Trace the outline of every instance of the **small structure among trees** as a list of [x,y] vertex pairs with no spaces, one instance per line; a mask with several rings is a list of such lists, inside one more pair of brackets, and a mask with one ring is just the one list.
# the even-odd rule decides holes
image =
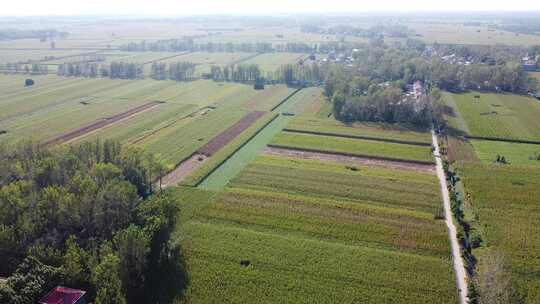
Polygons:
[[52,290],[39,301],[39,304],[55,304],[59,303],[66,304],[85,304],[86,302],[83,296],[87,293],[85,291],[59,286]]

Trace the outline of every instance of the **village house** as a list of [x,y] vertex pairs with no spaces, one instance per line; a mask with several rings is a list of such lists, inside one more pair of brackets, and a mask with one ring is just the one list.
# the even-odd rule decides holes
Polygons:
[[86,292],[81,290],[68,288],[66,287],[58,286],[52,290],[41,299],[38,303],[41,304],[86,304],[85,296]]

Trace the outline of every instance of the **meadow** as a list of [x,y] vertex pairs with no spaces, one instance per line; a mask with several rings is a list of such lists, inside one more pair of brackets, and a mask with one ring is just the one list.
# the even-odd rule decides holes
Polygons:
[[185,294],[184,303],[212,303],[217,295],[225,303],[248,302],[267,303],[284,302],[307,303],[354,303],[360,299],[364,303],[453,303],[457,301],[445,227],[443,222],[433,218],[440,206],[440,199],[437,178],[429,173],[361,166],[354,172],[342,164],[263,156],[259,156],[240,172],[222,192],[205,191],[198,188],[178,188],[174,190],[185,212],[182,216],[184,221],[177,239],[184,246],[191,282]]
[[[495,138],[518,140],[540,141],[540,104],[535,99],[523,96],[507,94],[488,94],[472,92],[471,93],[457,94],[445,93],[444,97],[447,101],[447,105],[452,107],[454,113],[453,119],[449,121],[451,126],[460,131],[474,137]],[[479,95],[479,99],[474,97]]]
[[507,162],[511,165],[527,165],[540,166],[540,145],[536,144],[528,144],[478,140],[472,140],[471,142],[480,160],[486,163],[492,163],[497,159],[497,155],[504,156]]
[[345,138],[332,136],[305,134],[290,132],[283,132],[274,138],[270,145],[278,147],[333,153],[356,156],[380,158],[382,159],[407,161],[423,163],[433,163],[433,158],[431,154],[431,148],[428,146],[421,146],[408,144],[394,143],[352,138]]
[[540,262],[537,257],[540,253],[538,245],[540,241],[540,222],[537,213],[539,209],[540,185],[538,178],[540,174],[540,168],[528,166],[512,166],[489,164],[460,163],[456,166],[463,183],[468,199],[468,205],[476,216],[478,229],[481,233],[482,241],[482,246],[474,251],[475,256],[482,262],[482,257],[488,250],[502,253],[508,266],[512,281],[524,303],[528,304],[539,303],[540,295]]

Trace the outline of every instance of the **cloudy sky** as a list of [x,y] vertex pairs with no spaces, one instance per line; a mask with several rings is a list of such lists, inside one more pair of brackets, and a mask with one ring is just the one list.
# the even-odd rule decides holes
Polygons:
[[363,0],[255,0],[113,0],[3,0],[0,15],[13,15],[17,16],[36,15],[93,15],[97,14],[144,15],[166,15],[170,16],[212,14],[255,14],[262,15],[296,13],[333,13],[356,12],[393,11],[405,12],[418,11],[505,11],[540,10],[540,0],[451,0],[387,0],[383,1]]

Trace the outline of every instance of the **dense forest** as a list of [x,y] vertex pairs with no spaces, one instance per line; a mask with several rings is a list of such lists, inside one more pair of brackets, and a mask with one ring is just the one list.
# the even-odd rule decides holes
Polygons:
[[[160,192],[154,185],[154,181],[165,171],[157,157],[137,149],[125,149],[114,141],[101,141],[63,148],[50,149],[27,142],[12,146],[0,145],[0,261],[0,276],[8,277],[7,283],[0,285],[0,303],[34,303],[55,285],[63,285],[86,290],[92,303],[153,303],[170,301],[171,290],[182,290],[177,286],[169,289],[171,282],[182,282],[183,273],[179,249],[170,242],[170,237],[176,222],[178,207],[168,194]],[[168,281],[168,274],[175,275],[176,281]]]

